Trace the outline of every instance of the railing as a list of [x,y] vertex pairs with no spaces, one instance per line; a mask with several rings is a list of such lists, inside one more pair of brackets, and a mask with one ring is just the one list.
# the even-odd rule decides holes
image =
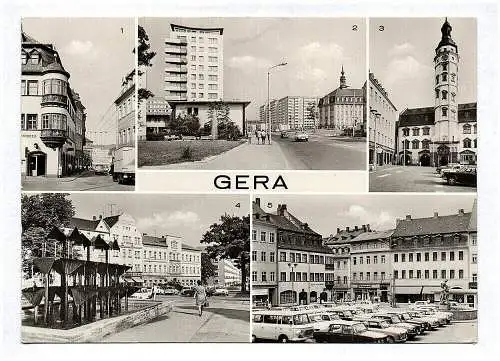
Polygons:
[[187,50],[185,47],[181,47],[179,46],[177,47],[166,47],[165,50],[166,53],[183,54],[187,54]]
[[176,57],[174,56],[166,56],[165,59],[166,62],[174,63],[178,63],[185,64],[187,63],[187,58],[183,56]]
[[171,67],[166,67],[165,70],[167,72],[187,73],[187,67],[185,66],[169,66]]
[[334,264],[325,264],[325,270],[334,270]]
[[469,289],[477,289],[477,282],[469,282]]
[[65,108],[67,107],[67,96],[58,94],[45,94],[44,96],[43,94],[41,101],[41,105],[42,107],[55,104],[60,105]]
[[187,91],[187,85],[185,84],[168,84],[165,86],[165,90],[180,91]]
[[168,75],[164,77],[165,81],[176,82],[187,82],[187,76],[184,75],[180,76],[174,76]]
[[66,131],[61,129],[45,129],[41,130],[41,135],[40,135],[43,141],[43,138],[66,138]]

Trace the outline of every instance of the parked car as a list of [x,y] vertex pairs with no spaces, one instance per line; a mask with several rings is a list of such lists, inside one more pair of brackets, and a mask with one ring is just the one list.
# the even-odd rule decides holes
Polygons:
[[93,166],[94,174],[99,175],[105,175],[109,174],[110,169],[110,165],[98,164],[97,164]]
[[153,298],[152,297],[152,289],[148,288],[141,288],[141,289],[137,291],[130,296],[130,298],[144,300]]
[[474,166],[463,166],[458,169],[449,170],[443,171],[442,176],[446,181],[450,185],[463,184],[461,185],[477,186],[477,168]]
[[390,309],[392,310],[384,311],[390,314],[398,315],[401,320],[406,323],[418,325],[421,329],[423,331],[430,330],[431,328],[431,322],[428,320],[417,318],[412,317],[405,309],[405,311],[396,309]]
[[280,136],[282,137],[280,138],[288,138],[288,132],[286,131],[282,131]]
[[474,308],[470,306],[470,305],[466,303],[462,303],[454,301],[449,301],[450,309],[455,310],[471,310]]
[[428,330],[432,330],[437,329],[440,325],[439,321],[437,317],[428,316],[417,310],[410,310],[406,313],[413,319],[423,320],[429,323],[429,325]]
[[375,318],[382,319],[388,322],[388,323],[397,327],[402,327],[406,329],[408,334],[408,338],[411,339],[422,333],[423,331],[419,325],[412,324],[404,322],[397,315],[393,315],[385,313],[374,313],[371,317]]
[[308,134],[302,131],[299,131],[295,133],[294,140],[297,142],[305,141],[306,143],[308,140]]
[[182,140],[182,135],[172,134],[168,134],[164,136],[164,140],[170,141],[175,140]]
[[355,321],[363,322],[368,329],[369,330],[383,333],[387,335],[387,342],[392,343],[396,342],[401,343],[406,342],[408,336],[405,328],[394,326],[396,325],[390,325],[387,321],[379,319],[367,317],[355,317]]
[[312,337],[314,332],[312,323],[307,313],[300,311],[293,311],[285,309],[273,309],[271,310],[257,310],[253,311],[252,334],[252,342],[262,339],[273,340],[284,343],[289,342],[302,342]]
[[229,292],[226,288],[220,287],[216,287],[214,291],[213,290],[213,295],[216,296],[228,296]]
[[458,163],[448,163],[448,164],[440,166],[439,165],[436,169],[436,172],[439,174],[443,172],[444,170],[453,169],[457,169],[461,167],[462,166]]
[[167,287],[163,289],[165,295],[178,295],[179,293],[179,292],[176,288],[172,287]]
[[180,292],[181,297],[182,296],[193,297],[195,293],[195,292],[194,288],[190,287],[183,287]]
[[313,333],[313,337],[316,342],[339,343],[384,343],[388,342],[388,338],[386,334],[379,332],[368,330],[364,323],[357,321],[348,321],[340,320],[332,323],[327,331],[316,331]]
[[341,319],[340,318],[337,314],[323,311],[313,311],[310,313],[308,313],[309,317],[312,322],[314,326],[314,331],[326,331],[328,330],[330,325],[333,321],[337,321]]

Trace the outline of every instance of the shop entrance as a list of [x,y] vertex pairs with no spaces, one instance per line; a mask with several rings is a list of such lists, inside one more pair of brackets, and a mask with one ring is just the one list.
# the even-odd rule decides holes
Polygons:
[[27,158],[27,176],[42,176],[46,175],[46,166],[47,158],[46,154],[40,151],[30,152]]

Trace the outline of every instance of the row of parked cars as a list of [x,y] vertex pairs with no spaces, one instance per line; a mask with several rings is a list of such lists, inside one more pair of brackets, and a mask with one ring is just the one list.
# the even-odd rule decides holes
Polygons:
[[253,342],[266,339],[281,342],[298,342],[312,340],[316,342],[339,343],[403,343],[427,332],[435,330],[451,323],[453,317],[453,313],[439,311],[435,306],[427,305],[412,309],[404,309],[380,306],[375,304],[338,305],[334,303],[324,303],[304,306],[278,307],[262,310],[253,310],[252,337]]
[[477,165],[464,165],[451,163],[445,166],[441,166],[436,168],[436,172],[445,180],[447,184],[451,185],[462,184],[460,185],[477,186]]

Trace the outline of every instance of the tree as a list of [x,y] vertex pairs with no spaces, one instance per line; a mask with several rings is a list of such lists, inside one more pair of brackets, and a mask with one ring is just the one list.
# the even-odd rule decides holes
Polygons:
[[[57,193],[45,193],[37,195],[23,195],[21,199],[21,216],[22,232],[21,239],[22,261],[22,269],[24,273],[28,273],[31,267],[31,257],[42,256],[42,249],[47,235],[54,226],[60,227],[67,226],[75,213],[73,203],[66,198],[69,194]],[[45,249],[47,255],[55,255],[55,245],[48,242]]]
[[249,216],[242,217],[230,216],[226,214],[220,217],[220,223],[216,223],[212,224],[207,232],[203,236],[200,242],[208,244],[206,251],[209,257],[215,259],[238,259],[237,267],[241,270],[241,291],[246,292],[247,265],[250,260],[249,254],[250,252],[250,221]]
[[208,254],[203,252],[201,255],[201,281],[206,284],[210,278],[214,277],[215,275],[216,268],[212,262],[211,259]]
[[[137,48],[138,54],[138,76],[142,76],[143,72],[140,68],[148,67],[152,66],[151,60],[156,56],[156,52],[150,50],[151,46],[149,42],[149,38],[144,28],[139,25],[138,28],[138,44]],[[149,90],[145,88],[138,88],[138,101],[144,100],[155,95]],[[134,55],[136,50],[134,47],[133,51]]]
[[317,107],[316,105],[311,103],[311,104],[308,105],[306,109],[307,115],[306,114],[307,119],[312,120],[313,120],[314,128],[316,128],[317,109]]

